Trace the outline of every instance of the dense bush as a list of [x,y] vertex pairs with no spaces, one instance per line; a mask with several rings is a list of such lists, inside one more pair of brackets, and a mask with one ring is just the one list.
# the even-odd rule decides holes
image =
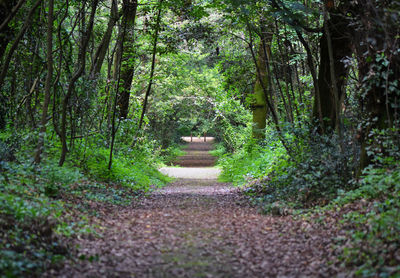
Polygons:
[[221,166],[223,171],[220,180],[232,182],[236,185],[244,185],[252,179],[259,179],[268,175],[285,160],[287,156],[285,151],[281,144],[277,140],[272,140],[267,143],[262,144],[258,144],[254,141],[250,140],[242,146],[244,147],[238,149],[235,153],[222,155],[218,161],[219,165]]
[[227,155],[219,160],[223,169],[222,178],[241,186],[248,183],[245,192],[263,203],[267,211],[271,210],[275,202],[285,202],[289,205],[297,207],[307,207],[328,202],[337,195],[338,190],[348,188],[348,183],[355,169],[355,162],[353,156],[354,148],[342,148],[343,144],[349,145],[351,143],[342,141],[336,136],[320,135],[303,128],[301,129],[289,128],[285,136],[286,144],[291,148],[289,153],[277,139],[276,132],[269,131],[267,140],[258,144],[251,141],[242,149],[232,155]]
[[156,163],[149,158],[140,153],[140,150],[132,150],[123,154],[123,156],[116,153],[113,160],[113,167],[108,171],[109,153],[109,149],[97,147],[88,149],[84,158],[79,159],[79,166],[87,175],[93,179],[117,183],[137,190],[148,191],[151,185],[163,185],[168,179],[159,173],[156,167]]

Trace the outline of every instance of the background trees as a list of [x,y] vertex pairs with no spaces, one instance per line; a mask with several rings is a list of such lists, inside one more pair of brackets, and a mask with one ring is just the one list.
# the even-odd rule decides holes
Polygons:
[[[104,146],[112,152],[119,127],[127,122],[133,122],[127,141],[136,142],[138,137],[155,138],[165,148],[184,132],[208,132],[220,138],[228,148],[232,148],[238,128],[246,126],[249,111],[253,112],[253,138],[264,139],[266,123],[273,126],[283,146],[294,160],[299,149],[299,137],[287,127],[296,128],[309,127],[308,136],[314,136],[314,130],[333,138],[338,135],[338,152],[345,154],[349,148],[355,154],[342,163],[349,178],[369,164],[372,158],[367,149],[377,144],[368,141],[368,135],[376,128],[394,128],[397,122],[398,62],[397,36],[399,30],[394,22],[397,17],[398,2],[378,3],[371,0],[359,2],[326,1],[322,4],[311,1],[304,3],[293,1],[242,1],[203,3],[171,1],[152,3],[133,1],[45,2],[39,1],[10,1],[1,5],[1,11],[5,16],[1,26],[2,60],[0,80],[2,104],[1,129],[17,130],[24,129],[32,131],[31,141],[37,141],[35,161],[39,162],[48,138],[58,135],[61,145],[59,165],[63,165],[70,151],[74,149],[76,140],[89,140],[95,134],[106,138]],[[192,98],[193,102],[177,106],[172,100],[173,116],[167,121],[157,115],[169,115],[171,107],[154,105],[161,97],[167,103],[178,96],[183,93],[182,99]],[[224,101],[241,104],[240,120],[231,118],[229,109],[219,108]],[[181,60],[189,58],[185,53],[197,58],[191,62],[203,65],[198,69]],[[186,122],[186,127],[171,128],[174,122]],[[165,63],[182,65],[181,69],[164,67]],[[203,84],[213,82],[215,77],[219,84],[212,88]],[[177,87],[160,92],[172,84]],[[190,113],[196,116],[189,121]]]
[[[370,148],[378,149],[368,136],[375,129],[396,127],[397,115],[398,70],[397,27],[394,23],[397,16],[398,2],[379,3],[371,0],[360,2],[326,1],[322,4],[311,1],[304,3],[293,1],[242,1],[203,3],[198,2],[162,1],[156,3],[132,1],[46,2],[39,1],[10,1],[1,5],[1,11],[5,16],[1,26],[2,60],[0,80],[2,104],[1,129],[31,131],[30,139],[36,142],[35,162],[48,150],[46,139],[58,135],[61,145],[59,165],[63,165],[69,152],[73,152],[77,142],[90,141],[97,136],[104,138],[96,143],[110,149],[110,166],[116,137],[121,126],[130,123],[130,134],[123,134],[133,147],[139,138],[151,138],[160,142],[165,149],[185,132],[207,132],[220,138],[228,149],[234,150],[244,143],[232,143],[245,132],[249,113],[253,113],[253,138],[265,140],[265,126],[272,126],[288,154],[293,160],[298,161],[299,143],[319,134],[334,138],[338,135],[337,151],[343,155],[343,176],[352,177],[372,161]],[[233,117],[231,104],[241,110],[240,114]],[[305,138],[301,139],[294,129],[300,128]],[[345,155],[350,149],[353,154],[349,158]],[[188,61],[201,66],[192,66]]]

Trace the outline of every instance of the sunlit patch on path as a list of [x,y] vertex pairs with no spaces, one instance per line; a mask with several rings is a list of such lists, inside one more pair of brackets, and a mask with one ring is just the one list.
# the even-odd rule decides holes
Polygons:
[[182,179],[203,179],[216,180],[221,172],[222,171],[218,168],[183,168],[169,167],[165,167],[160,169],[160,172],[167,175],[171,177]]

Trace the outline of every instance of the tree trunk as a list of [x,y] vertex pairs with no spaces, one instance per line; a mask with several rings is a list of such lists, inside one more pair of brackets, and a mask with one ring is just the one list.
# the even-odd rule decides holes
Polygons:
[[[268,108],[271,113],[272,119],[275,125],[276,130],[278,133],[279,138],[282,144],[285,148],[289,154],[292,153],[284,138],[282,134],[278,116],[277,112],[273,104],[271,99],[272,95],[269,91],[269,87],[263,82],[262,78],[261,69],[258,65],[257,58],[253,48],[253,41],[254,43],[252,27],[250,25],[247,21],[247,29],[249,33],[249,39],[250,39],[248,43],[252,58],[253,61],[256,68],[257,76],[258,81],[259,81],[261,86],[264,93],[264,97]],[[268,48],[271,41],[272,37],[268,38],[261,31],[261,42],[265,57],[268,59]],[[269,68],[269,62],[263,66],[266,68],[268,79],[271,83],[270,73]]]
[[2,59],[8,44],[12,38],[12,30],[9,26],[8,24],[11,18],[11,16],[16,7],[20,6],[18,2],[17,6],[15,0],[11,1],[4,1],[0,3],[0,16],[1,20],[0,31],[0,66],[2,63]]
[[86,61],[86,52],[87,48],[93,28],[94,22],[95,13],[97,8],[98,0],[93,0],[92,4],[92,8],[90,16],[89,23],[86,30],[82,36],[81,47],[77,62],[77,69],[70,80],[67,92],[64,98],[62,103],[61,122],[60,139],[62,147],[59,163],[59,167],[64,164],[68,150],[67,143],[67,133],[66,129],[67,119],[67,111],[70,99],[74,90],[75,84],[84,72]]
[[119,109],[119,116],[122,118],[127,118],[128,113],[129,109],[129,102],[131,86],[133,78],[134,72],[135,35],[135,31],[134,28],[138,2],[135,0],[123,0],[123,23],[126,27],[125,29],[126,34],[122,37],[124,37],[124,50],[122,54],[121,66],[120,73],[121,90],[118,103]]
[[268,113],[267,104],[264,94],[264,91],[261,82],[263,82],[264,86],[268,86],[268,78],[266,68],[266,63],[267,65],[263,44],[264,43],[260,42],[257,61],[258,66],[259,70],[256,74],[257,74],[256,82],[254,88],[252,101],[251,108],[253,116],[252,138],[259,140],[265,139],[265,133],[267,114]]
[[[10,40],[10,33],[9,35],[10,30],[7,24],[0,34],[0,60],[1,64],[0,81],[0,130],[5,128],[6,122],[6,118],[7,108],[5,102],[6,97],[3,95],[2,90],[6,76],[12,57],[27,29],[30,25],[31,21],[36,10],[39,6],[42,0],[37,0],[33,5],[28,14],[24,23],[16,37],[7,54],[4,62],[2,61],[2,57],[4,54],[8,44]],[[3,13],[8,11],[3,9],[3,5],[0,10]]]
[[143,102],[143,106],[141,116],[139,122],[138,130],[140,130],[142,126],[147,107],[148,102],[148,98],[150,94],[152,85],[153,83],[153,78],[155,69],[155,65],[157,49],[158,37],[160,26],[161,18],[162,6],[163,0],[159,0],[159,8],[157,16],[153,45],[152,61],[150,75],[148,86],[146,91],[145,98]]
[[[348,28],[349,23],[346,16],[336,11],[329,10],[330,19],[325,22],[325,29],[320,40],[320,67],[318,77],[318,91],[315,96],[313,110],[313,118],[322,118],[323,130],[327,129],[334,130],[339,124],[338,120],[339,111],[345,88],[346,77],[348,72],[346,65],[341,61],[346,57],[351,56],[352,52],[351,46],[350,35]],[[319,115],[319,111],[318,104],[320,108],[321,115]]]
[[54,0],[48,0],[48,15],[47,38],[47,54],[46,52],[47,60],[47,74],[45,84],[45,96],[42,110],[42,114],[37,149],[34,161],[39,164],[41,160],[41,156],[44,145],[44,138],[46,131],[47,120],[48,108],[50,102],[52,82],[53,72],[53,55],[52,51],[53,45],[53,22],[54,4]]
[[2,70],[0,74],[0,90],[4,84],[4,82],[9,66],[12,57],[14,53],[17,48],[19,43],[30,25],[31,21],[33,17],[34,13],[39,6],[42,1],[43,0],[39,0],[35,2],[33,6],[30,10],[27,16],[23,26],[19,32],[16,38],[11,46],[9,51],[8,52],[5,60],[3,64],[2,65]]
[[110,13],[110,18],[107,27],[107,29],[97,50],[94,56],[91,70],[90,71],[92,79],[96,79],[98,74],[100,73],[110,42],[113,31],[114,28],[116,23],[119,19],[120,17],[118,13],[118,5],[117,0],[112,0],[112,5]]
[[353,37],[353,44],[356,50],[356,55],[358,60],[359,72],[359,78],[362,83],[361,92],[362,100],[362,106],[364,106],[366,117],[361,136],[361,147],[360,166],[358,174],[359,176],[362,170],[372,162],[372,157],[368,155],[367,150],[372,144],[380,148],[382,153],[385,153],[385,148],[382,143],[377,141],[372,142],[369,140],[374,138],[369,136],[373,129],[379,129],[379,130],[397,127],[397,137],[398,139],[399,111],[397,103],[398,94],[400,87],[398,80],[400,80],[400,54],[398,51],[398,40],[399,26],[397,20],[398,9],[396,9],[396,3],[386,2],[382,3],[375,0],[362,0],[352,7],[356,20],[356,31]]

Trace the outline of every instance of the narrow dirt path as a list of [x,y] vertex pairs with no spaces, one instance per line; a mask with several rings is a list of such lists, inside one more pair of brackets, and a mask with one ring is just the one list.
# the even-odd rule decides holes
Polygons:
[[200,138],[183,137],[184,141],[188,142],[184,149],[186,154],[178,158],[174,164],[183,167],[213,167],[217,158],[213,156],[208,152],[213,149],[214,137],[207,137],[204,141],[204,137]]
[[167,175],[180,179],[205,179],[216,180],[218,177],[221,171],[220,169],[214,167],[217,158],[213,156],[208,152],[213,149],[214,137],[207,137],[205,142],[203,138],[199,138],[183,137],[183,140],[189,143],[185,146],[184,150],[186,154],[178,158],[173,164],[183,168],[171,167],[165,167],[160,169],[161,172]]
[[219,183],[215,180],[205,179],[179,179],[163,189],[156,191],[133,207],[114,212],[99,220],[102,237],[78,239],[73,243],[80,245],[80,254],[90,259],[76,263],[69,262],[57,276],[62,277],[331,277],[332,273],[324,259],[329,257],[330,232],[303,221],[296,221],[289,217],[276,217],[262,215],[254,208],[233,188],[229,184]]

